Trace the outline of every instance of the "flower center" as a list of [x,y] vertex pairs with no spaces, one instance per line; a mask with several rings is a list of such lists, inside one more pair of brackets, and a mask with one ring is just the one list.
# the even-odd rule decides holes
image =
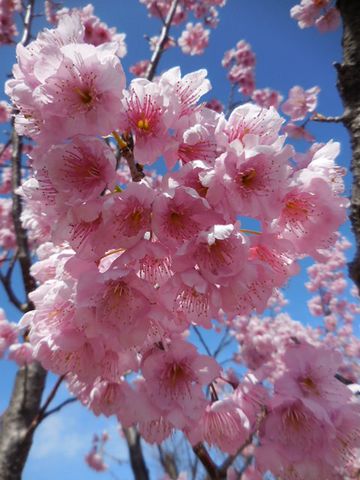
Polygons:
[[137,126],[139,129],[144,131],[147,132],[150,128],[149,120],[146,118],[142,118],[144,119],[139,119],[137,123]]
[[88,89],[84,90],[80,89],[79,87],[75,87],[74,90],[78,95],[80,98],[82,103],[86,105],[88,105],[92,102],[93,98],[89,90]]

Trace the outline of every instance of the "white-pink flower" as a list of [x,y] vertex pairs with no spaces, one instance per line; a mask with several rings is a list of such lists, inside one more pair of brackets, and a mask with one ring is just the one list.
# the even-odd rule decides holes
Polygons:
[[205,30],[201,22],[195,24],[191,23],[187,23],[186,28],[182,33],[178,40],[178,43],[183,53],[191,55],[201,55],[205,49],[208,45],[210,32],[207,28]]

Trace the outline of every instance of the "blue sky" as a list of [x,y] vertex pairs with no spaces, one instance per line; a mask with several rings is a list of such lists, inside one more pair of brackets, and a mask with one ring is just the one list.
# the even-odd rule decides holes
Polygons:
[[[279,90],[285,97],[292,86],[297,85],[307,88],[317,85],[321,88],[318,111],[325,115],[339,115],[343,109],[336,89],[336,73],[332,63],[341,60],[340,31],[323,35],[314,29],[300,30],[295,22],[289,17],[289,10],[296,0],[228,0],[226,7],[220,10],[220,26],[211,32],[210,45],[204,55],[197,57],[184,56],[177,47],[168,51],[160,63],[160,71],[180,64],[183,74],[201,68],[207,68],[213,89],[208,98],[215,96],[226,104],[230,87],[226,80],[225,70],[220,66],[224,51],[233,47],[238,40],[244,39],[251,44],[257,58],[256,75],[258,88],[270,87]],[[36,434],[34,447],[25,470],[24,480],[67,479],[88,479],[99,478],[99,474],[90,471],[83,462],[83,456],[89,450],[93,432],[100,433],[109,423],[106,419],[97,419],[78,404],[69,405],[62,413],[47,419]],[[128,54],[123,61],[125,72],[136,61],[149,58],[149,52],[144,34],[151,36],[159,32],[160,23],[147,17],[146,9],[136,0],[95,0],[95,13],[110,26],[116,26],[119,32],[127,33]],[[309,129],[319,141],[325,142],[333,138],[341,143],[342,147],[339,162],[342,166],[349,167],[351,155],[347,132],[340,124],[311,124]],[[303,287],[304,277],[303,273],[289,283],[286,293],[290,300],[289,310],[295,319],[305,321],[310,320],[306,305],[307,295]],[[6,406],[15,370],[14,366],[3,360],[0,372],[0,412]],[[14,59],[14,48],[4,46],[0,52],[0,74],[2,83],[11,70]],[[113,448],[121,458],[126,459],[126,448],[117,433],[114,420],[110,422],[110,430],[115,440]],[[15,321],[18,317],[17,312],[8,305],[4,292],[0,290],[0,306],[6,310],[10,319]],[[121,479],[131,478],[128,467],[113,468]],[[84,6],[88,2],[71,0],[66,6]],[[62,388],[59,394],[59,401],[67,397],[66,389]],[[295,144],[299,151],[306,150],[306,144],[300,142]],[[346,224],[342,230],[350,238],[350,227]],[[37,19],[35,23],[38,27],[43,24],[43,19]],[[154,459],[152,471],[158,471]],[[0,91],[0,99],[6,98],[4,93]],[[347,178],[347,195],[350,182]],[[103,478],[110,478],[108,473]]]

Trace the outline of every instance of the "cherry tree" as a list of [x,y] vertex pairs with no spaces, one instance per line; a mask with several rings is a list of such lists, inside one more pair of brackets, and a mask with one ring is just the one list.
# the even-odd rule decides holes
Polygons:
[[[300,28],[315,27],[322,33],[344,26],[344,61],[337,65],[339,90],[345,105],[344,115],[329,118],[317,112],[319,88],[292,87],[287,96],[270,88],[256,89],[254,51],[243,38],[222,56],[231,91],[226,108],[218,99],[206,97],[212,86],[205,68],[183,74],[179,65],[163,71],[160,61],[165,52],[178,44],[184,55],[201,55],[208,46],[211,30],[217,26],[226,0],[140,0],[150,15],[161,22],[160,35],[147,38],[151,55],[131,65],[132,80],[121,62],[127,52],[126,35],[98,19],[92,5],[70,9],[51,2],[0,0],[0,44],[12,45],[18,35],[14,68],[4,87],[10,103],[0,102],[0,121],[9,123],[10,133],[0,151],[1,182],[0,225],[0,280],[5,294],[22,315],[18,325],[8,321],[5,312],[0,310],[0,352],[19,365],[9,406],[0,419],[0,478],[19,480],[30,450],[35,430],[49,416],[77,400],[97,415],[114,416],[120,422],[135,479],[150,479],[142,442],[158,445],[160,462],[168,478],[257,479],[359,479],[360,419],[357,393],[359,344],[354,323],[359,310],[357,288],[350,290],[344,273],[348,243],[338,232],[350,208],[355,240],[359,246],[359,150],[358,75],[360,48],[360,7],[357,1],[303,0],[289,12]],[[310,257],[316,261],[309,269],[310,313],[324,319],[319,327],[307,327],[293,320],[285,309],[287,302],[281,290],[299,270],[301,260]],[[338,142],[317,143],[307,127],[312,122],[342,122],[350,131],[353,149],[353,186],[351,202],[344,195],[344,169],[337,166]],[[96,435],[85,462],[95,471],[107,471],[105,456],[108,434]],[[169,438],[179,438],[192,453],[187,472],[180,473],[180,459],[164,445]],[[65,382],[71,396],[55,407],[53,401],[61,384]],[[42,398],[48,371],[58,378],[48,397]],[[359,288],[359,250],[349,270]],[[48,26],[35,33],[34,20],[44,10]],[[311,144],[305,153],[298,153],[291,139],[304,139]],[[220,339],[215,349],[210,348],[206,336],[215,331]],[[219,355],[232,345],[230,358],[222,361]],[[20,277],[26,298],[17,286]]]

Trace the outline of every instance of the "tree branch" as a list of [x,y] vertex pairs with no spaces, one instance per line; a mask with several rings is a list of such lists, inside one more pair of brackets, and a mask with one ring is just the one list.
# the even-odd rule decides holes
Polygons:
[[166,17],[160,34],[158,42],[152,56],[149,64],[147,70],[145,77],[151,81],[153,78],[162,55],[164,51],[164,47],[168,38],[169,32],[173,18],[175,14],[177,6],[179,0],[172,0],[172,2]]
[[71,397],[62,402],[57,406],[52,409],[49,410],[44,413],[43,418],[44,419],[53,414],[58,412],[64,407],[69,404],[76,402],[78,399],[74,397]]
[[127,428],[126,427],[122,427],[124,434],[128,447],[130,457],[130,461],[132,468],[134,474],[135,480],[150,480],[148,469],[146,465],[145,460],[143,455],[139,431],[134,427],[132,426]]
[[10,283],[4,275],[0,271],[0,281],[7,295],[9,300],[16,308],[22,312],[25,312],[27,309],[27,304],[20,301],[15,294]]
[[342,41],[343,51],[343,62],[335,65],[338,73],[338,77],[337,86],[344,105],[343,122],[350,135],[353,155],[352,153],[351,171],[353,176],[351,200],[350,217],[352,228],[356,242],[356,251],[354,259],[349,265],[349,272],[351,277],[360,291],[360,77],[359,73],[360,69],[360,2],[357,0],[337,0],[337,6],[343,19],[343,37]]
[[226,478],[226,473],[224,475],[213,461],[210,456],[203,444],[199,443],[193,447],[193,450],[196,456],[197,456],[204,467],[208,475],[211,480],[222,480]]
[[325,116],[319,113],[315,113],[311,118],[312,121],[328,123],[343,123],[344,121],[344,116]]

